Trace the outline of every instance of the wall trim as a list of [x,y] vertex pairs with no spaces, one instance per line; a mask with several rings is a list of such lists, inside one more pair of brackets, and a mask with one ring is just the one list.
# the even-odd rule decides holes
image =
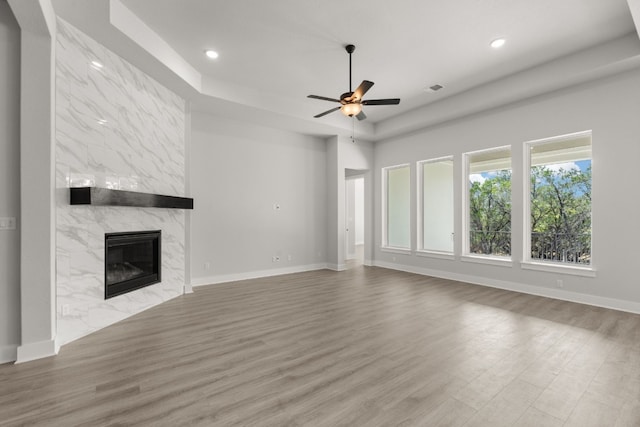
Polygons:
[[0,364],[8,363],[16,361],[17,357],[17,351],[18,345],[4,345],[0,347]]
[[304,272],[324,269],[328,268],[327,264],[322,263],[318,264],[313,264],[288,267],[273,269],[263,270],[212,276],[196,278],[192,278],[191,285],[192,287],[209,285],[252,279],[276,276],[280,275]]
[[58,353],[60,346],[53,340],[46,340],[33,343],[30,343],[23,345],[17,347],[16,364],[27,362],[31,361],[56,355]]
[[333,271],[337,271],[338,272],[347,270],[346,264],[326,264],[326,266],[325,268]]
[[561,289],[551,288],[547,288],[514,282],[436,270],[381,261],[374,261],[374,266],[422,275],[458,281],[478,285],[490,287],[560,300],[589,305],[637,314],[640,314],[640,303],[636,302],[568,291]]

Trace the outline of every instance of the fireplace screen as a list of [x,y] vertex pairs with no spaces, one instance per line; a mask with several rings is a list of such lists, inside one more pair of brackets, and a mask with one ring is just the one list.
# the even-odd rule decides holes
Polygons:
[[129,292],[161,281],[160,254],[161,230],[152,231],[113,233],[105,234],[105,299]]

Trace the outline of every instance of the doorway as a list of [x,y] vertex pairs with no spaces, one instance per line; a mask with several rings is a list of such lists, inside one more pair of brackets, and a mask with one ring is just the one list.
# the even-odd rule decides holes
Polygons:
[[352,175],[347,169],[347,174],[345,178],[345,234],[344,238],[345,246],[346,263],[348,268],[364,264],[364,209],[365,205],[364,200],[364,177],[360,170],[358,174]]

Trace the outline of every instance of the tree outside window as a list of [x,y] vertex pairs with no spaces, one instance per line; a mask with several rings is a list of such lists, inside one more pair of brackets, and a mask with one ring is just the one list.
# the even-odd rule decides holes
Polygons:
[[525,256],[532,261],[538,261],[587,265],[591,265],[591,186],[592,180],[591,157],[591,136],[590,132],[528,143],[530,180],[529,206],[529,248]]
[[511,257],[511,156],[509,147],[495,149],[466,154],[468,183],[468,226],[468,247],[467,252],[471,254],[507,257]]

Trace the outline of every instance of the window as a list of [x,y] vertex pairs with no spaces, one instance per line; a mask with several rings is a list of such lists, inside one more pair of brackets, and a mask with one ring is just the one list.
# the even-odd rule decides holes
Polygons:
[[418,247],[420,251],[431,252],[453,253],[454,221],[453,191],[454,187],[453,178],[453,157],[442,158],[418,162],[418,182],[419,186],[418,221],[419,232],[418,237]]
[[408,164],[383,169],[383,175],[385,184],[383,197],[385,201],[384,218],[383,245],[389,248],[410,249],[411,245],[410,236],[410,168]]
[[525,143],[525,168],[529,173],[529,178],[524,185],[528,186],[525,192],[525,246],[524,261],[545,263],[568,266],[588,267],[592,264],[591,250],[591,131],[540,140]]
[[511,257],[511,154],[509,146],[493,149],[465,154],[466,187],[465,226],[466,235],[464,253],[468,255],[479,255],[495,257]]

